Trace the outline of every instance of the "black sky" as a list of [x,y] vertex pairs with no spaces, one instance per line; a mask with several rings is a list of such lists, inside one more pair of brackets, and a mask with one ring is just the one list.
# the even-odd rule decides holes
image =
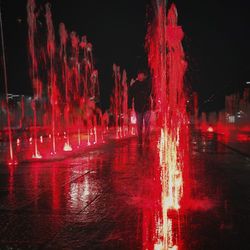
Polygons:
[[[179,23],[183,28],[185,35],[183,44],[189,66],[186,82],[199,93],[203,102],[211,95],[215,94],[215,98],[222,100],[221,96],[241,88],[246,81],[250,81],[250,4],[247,0],[231,1],[219,1],[175,0],[179,15]],[[108,99],[112,84],[112,63],[116,63],[127,69],[129,77],[133,77],[138,68],[142,67],[145,61],[144,40],[146,29],[146,6],[150,0],[127,0],[121,1],[109,0],[105,1],[97,0],[51,0],[54,25],[57,32],[59,22],[64,22],[69,31],[75,30],[79,35],[87,35],[94,47],[94,55],[97,67],[100,73],[101,87],[103,95],[102,99]],[[2,9],[6,46],[9,84],[10,93],[31,94],[30,81],[28,76],[27,57],[27,34],[26,11],[26,0],[2,0]],[[36,5],[45,3],[47,1],[39,0]],[[220,103],[215,100],[217,107]]]

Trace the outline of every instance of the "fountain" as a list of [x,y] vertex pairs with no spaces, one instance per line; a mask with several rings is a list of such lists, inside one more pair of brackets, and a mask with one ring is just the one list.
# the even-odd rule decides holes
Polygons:
[[[35,0],[27,0],[28,47],[29,63],[29,72],[33,90],[33,96],[12,99],[16,106],[10,110],[6,69],[6,65],[4,64],[6,96],[1,105],[1,120],[5,121],[0,125],[3,132],[3,141],[8,141],[9,149],[8,158],[5,150],[1,159],[12,164],[24,161],[37,161],[61,159],[81,150],[85,147],[105,142],[104,136],[113,136],[108,131],[110,124],[108,112],[103,113],[98,106],[100,99],[98,72],[94,65],[92,44],[88,41],[86,36],[79,37],[75,31],[68,32],[63,22],[59,26],[59,44],[57,44],[56,34],[52,18],[51,7],[49,3],[44,6],[36,6]],[[125,70],[121,76],[118,66],[114,66],[115,88],[112,109],[115,113],[115,138],[123,138],[131,135],[128,128],[129,124],[127,106],[127,80]],[[42,22],[46,25],[37,25]]]
[[0,9],[0,20],[1,38],[2,47],[3,59],[4,82],[5,88],[6,108],[7,118],[8,135],[9,141],[9,155],[7,161],[8,165],[16,165],[17,163],[16,159],[14,157],[13,153],[12,134],[10,116],[9,105],[8,90],[8,86],[7,73],[6,66],[5,47],[3,30],[2,17],[2,12]]
[[155,229],[155,234],[153,244],[149,249],[178,249],[178,239],[181,237],[173,237],[174,226],[173,219],[168,215],[171,213],[178,213],[182,205],[184,198],[188,196],[188,181],[189,147],[188,149],[189,136],[188,117],[186,107],[186,96],[183,78],[187,67],[184,52],[181,44],[184,34],[181,27],[177,25],[177,11],[175,5],[172,4],[167,15],[166,10],[166,1],[153,1],[154,13],[154,20],[149,24],[148,33],[146,39],[146,45],[148,52],[148,60],[153,78],[153,85],[154,95],[156,99],[156,107],[159,112],[159,116],[161,131],[159,142],[159,154],[161,170],[159,174],[161,181],[161,206],[153,217],[153,222]]
[[123,137],[129,134],[129,126],[130,120],[129,122],[128,107],[128,94],[127,77],[125,69],[121,77],[120,68],[120,67],[115,64],[113,65],[114,79],[115,85],[111,99],[111,107],[114,114],[114,118],[116,134],[116,138],[118,139]]

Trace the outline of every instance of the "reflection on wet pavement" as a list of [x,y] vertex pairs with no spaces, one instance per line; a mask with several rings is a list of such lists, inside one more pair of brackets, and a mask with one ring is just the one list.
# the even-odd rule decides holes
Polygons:
[[[250,184],[249,180],[250,168],[250,159],[234,151],[221,142],[220,138],[195,133],[190,143],[190,160],[188,174],[175,172],[175,187],[171,192],[181,192],[180,200],[175,204],[168,200],[162,205],[162,187],[160,167],[161,163],[159,144],[159,136],[154,135],[149,146],[139,147],[135,138],[125,140],[108,144],[76,158],[60,162],[52,162],[40,164],[24,164],[11,169],[1,165],[0,174],[0,249],[156,249],[162,249],[162,242],[166,241],[167,249],[250,249],[250,234],[249,230],[250,214]],[[165,203],[167,210],[163,212],[162,208]],[[180,185],[183,177],[184,186]],[[161,231],[164,224],[164,235]],[[167,216],[161,216],[165,212]]]

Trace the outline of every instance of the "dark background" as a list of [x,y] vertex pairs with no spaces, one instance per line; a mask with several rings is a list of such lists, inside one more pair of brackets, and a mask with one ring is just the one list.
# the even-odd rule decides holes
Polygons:
[[[225,94],[229,94],[242,89],[250,79],[250,59],[250,4],[247,0],[231,1],[219,1],[175,0],[179,15],[179,22],[185,33],[183,44],[189,66],[186,78],[186,84],[199,93],[200,101],[200,107],[204,110],[211,110],[223,108]],[[64,22],[68,31],[74,30],[80,35],[87,35],[88,39],[94,46],[94,54],[96,65],[99,71],[103,107],[107,107],[113,84],[112,77],[112,64],[117,63],[128,72],[129,79],[135,76],[137,69],[143,67],[146,61],[146,55],[144,49],[144,41],[147,24],[146,16],[149,0],[128,0],[122,1],[108,0],[104,1],[98,0],[51,0],[55,31],[57,32],[59,23]],[[1,4],[3,19],[8,74],[9,92],[15,94],[32,94],[31,84],[29,79],[28,70],[27,41],[26,0],[2,0]],[[49,1],[37,0],[37,6]],[[1,72],[1,93],[3,91],[2,70]]]

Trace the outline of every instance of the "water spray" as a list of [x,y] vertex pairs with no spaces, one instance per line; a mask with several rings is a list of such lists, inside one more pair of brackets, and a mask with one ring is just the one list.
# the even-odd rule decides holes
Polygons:
[[[10,116],[9,104],[8,91],[8,85],[7,70],[6,61],[5,48],[4,35],[2,19],[2,9],[0,5],[0,21],[1,39],[2,46],[3,62],[3,69],[4,77],[5,95],[6,100],[7,118],[8,131],[9,143],[9,159],[8,164],[11,165],[16,165],[17,163],[14,159],[13,153],[12,134]],[[0,3],[1,5],[1,1]]]

